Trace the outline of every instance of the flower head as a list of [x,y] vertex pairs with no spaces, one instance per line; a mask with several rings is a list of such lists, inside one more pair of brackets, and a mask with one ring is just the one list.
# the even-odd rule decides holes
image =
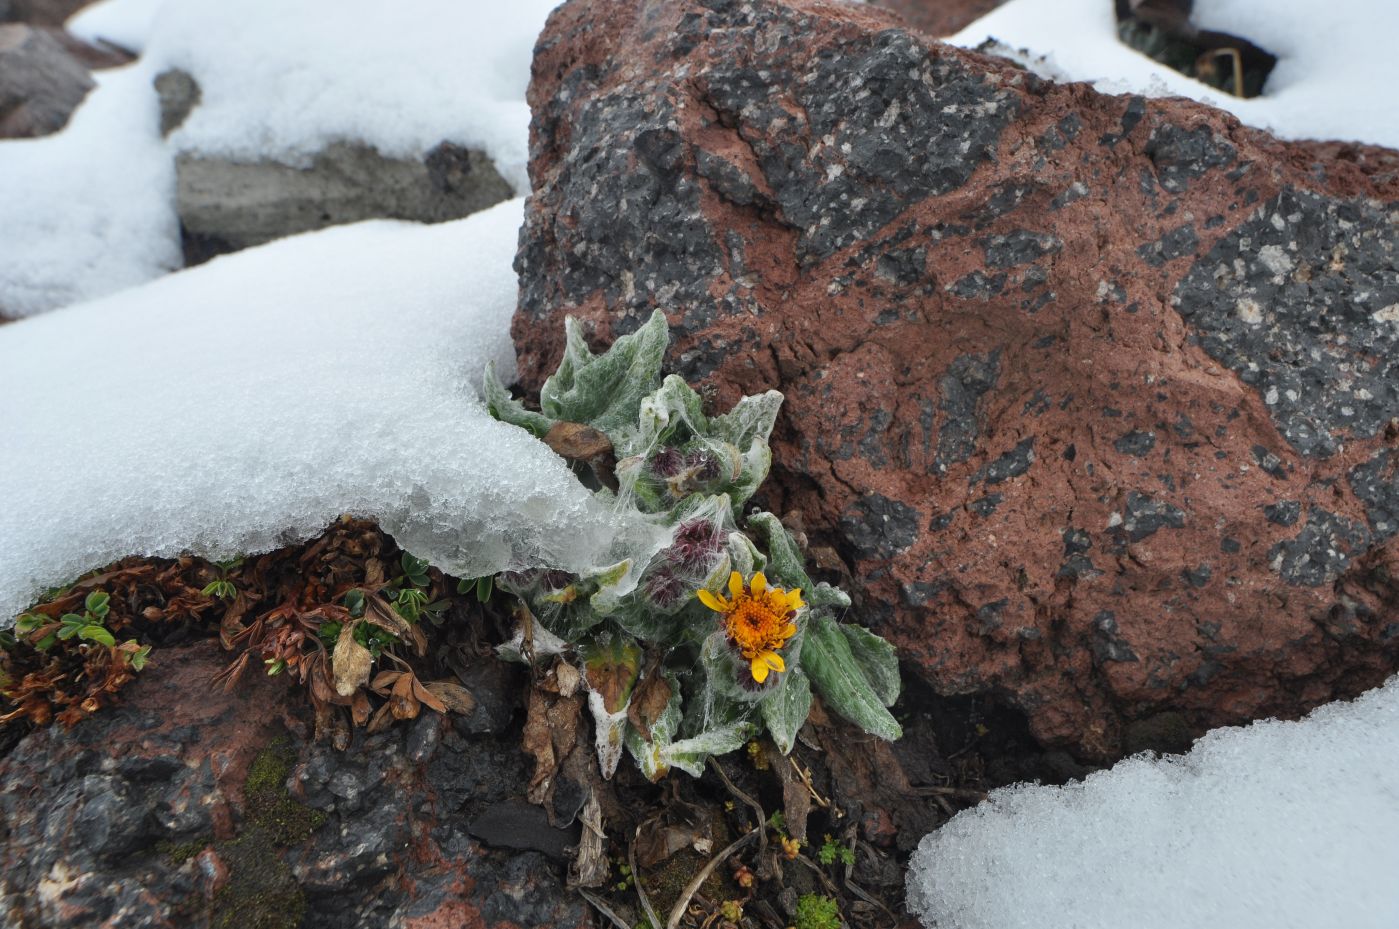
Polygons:
[[785,672],[785,662],[778,652],[798,630],[794,622],[797,611],[804,607],[800,589],[787,590],[769,586],[764,573],[756,573],[747,583],[737,570],[730,575],[728,584],[730,598],[702,589],[696,595],[706,607],[721,614],[729,642],[749,664],[753,680],[761,684],[766,681],[771,671]]

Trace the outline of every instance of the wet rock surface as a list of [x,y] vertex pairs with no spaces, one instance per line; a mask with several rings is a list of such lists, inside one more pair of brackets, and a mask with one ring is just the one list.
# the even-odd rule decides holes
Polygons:
[[574,0],[555,13],[538,45],[531,88],[533,189],[517,262],[523,285],[514,329],[525,389],[535,389],[559,359],[563,314],[584,318],[602,342],[633,329],[659,306],[672,321],[672,368],[709,385],[718,406],[774,386],[788,397],[774,440],[775,473],[761,502],[777,512],[800,511],[813,544],[833,548],[854,580],[859,618],[899,645],[910,669],[943,693],[998,692],[1024,712],[1037,738],[1097,759],[1119,755],[1157,718],[1186,733],[1267,715],[1293,715],[1376,684],[1397,666],[1399,610],[1394,597],[1399,397],[1394,390],[1398,154],[1337,143],[1283,143],[1190,101],[1101,96],[1082,85],[1051,85],[1004,62],[929,42],[878,10],[805,3],[710,1],[657,6],[614,0]]
[[[433,712],[370,737],[357,729],[346,752],[309,740],[311,710],[305,696],[281,679],[248,679],[230,695],[211,687],[209,678],[228,662],[216,641],[163,651],[117,707],[98,713],[68,732],[58,726],[31,732],[0,758],[0,925],[8,927],[120,926],[126,929],[165,927],[388,927],[416,929],[450,926],[578,926],[587,920],[581,899],[564,890],[561,865],[530,845],[495,851],[474,836],[470,824],[520,794],[528,776],[517,733],[488,714],[450,723]],[[546,825],[531,832],[539,845],[569,836]]]
[[[444,141],[420,158],[392,157],[360,142],[334,142],[300,165],[272,161],[244,162],[187,151],[176,154],[176,201],[187,264],[303,232],[369,219],[382,218],[434,223],[458,219],[510,198],[514,193],[484,153]],[[173,133],[199,104],[202,94],[198,83],[186,72],[171,69],[154,78],[160,102],[162,134]]]

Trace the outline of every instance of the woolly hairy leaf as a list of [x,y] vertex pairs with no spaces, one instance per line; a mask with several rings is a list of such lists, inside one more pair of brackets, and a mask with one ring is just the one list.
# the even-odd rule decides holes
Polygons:
[[832,618],[822,615],[814,617],[808,625],[806,641],[802,656],[802,666],[828,707],[873,735],[891,741],[902,737],[901,727],[886,708],[883,701],[852,652],[850,642]]
[[643,397],[655,390],[659,382],[662,360],[669,341],[668,323],[664,314],[658,309],[648,322],[635,332],[617,339],[605,353],[596,357],[588,348],[579,323],[570,317],[565,322],[566,345],[563,358],[556,373],[546,380],[541,390],[540,399],[543,414],[556,420],[587,424],[607,434],[616,447],[623,447],[626,433],[635,428],[637,412]]

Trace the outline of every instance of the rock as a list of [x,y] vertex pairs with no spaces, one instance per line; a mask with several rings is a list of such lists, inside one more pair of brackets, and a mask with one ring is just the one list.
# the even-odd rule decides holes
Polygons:
[[897,14],[909,25],[931,36],[944,37],[953,35],[999,6],[1007,0],[872,0],[871,5],[884,8]]
[[[302,166],[271,161],[243,162],[183,150],[176,157],[177,203],[187,265],[294,234],[368,219],[383,218],[435,223],[461,218],[512,197],[513,191],[484,153],[444,141],[421,158],[392,158],[365,144],[349,141],[330,144]],[[202,93],[195,79],[184,71],[170,70],[154,79],[161,105],[161,130],[166,136],[177,129],[199,103]]]
[[788,397],[774,437],[774,475],[759,502],[776,513],[800,512],[813,547],[838,551],[855,580],[856,618],[897,643],[909,670],[943,693],[1001,693],[1024,713],[1040,741],[1100,760],[1124,751],[1124,727],[1170,713],[1191,733],[1268,715],[1291,716],[1374,685],[1394,670],[1399,646],[1399,217],[1399,153],[1344,143],[1284,143],[1192,101],[1101,96],[1084,85],[1053,85],[1000,60],[932,43],[878,10],[806,0],[695,0],[657,7],[626,0],[572,0],[554,13],[537,48],[530,94],[532,195],[517,259],[522,291],[514,328],[524,387],[535,390],[560,358],[563,315],[583,318],[601,343],[634,329],[658,306],[672,322],[671,369],[711,388],[716,409],[774,386]]
[[14,22],[25,23],[37,26],[60,27],[77,11],[89,5],[94,0],[0,0],[0,22]]
[[70,116],[94,85],[86,67],[47,31],[24,25],[0,25],[0,139],[38,137],[56,132],[66,125]]
[[312,713],[304,692],[280,680],[250,674],[231,694],[210,687],[210,678],[227,663],[216,642],[161,650],[116,707],[92,715],[69,732],[57,727],[30,732],[0,760],[0,925],[58,929],[104,925],[135,929],[222,927],[402,927],[525,925],[569,927],[585,924],[583,904],[563,886],[563,868],[535,853],[490,850],[471,837],[468,823],[517,796],[528,780],[524,758],[513,740],[462,738],[434,713],[366,739],[360,729],[345,753],[307,742]]

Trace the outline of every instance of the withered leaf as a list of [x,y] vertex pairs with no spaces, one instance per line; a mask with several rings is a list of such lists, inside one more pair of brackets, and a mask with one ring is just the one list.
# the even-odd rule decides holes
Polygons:
[[383,598],[377,595],[366,597],[363,621],[384,629],[404,641],[413,645],[415,651],[420,657],[426,654],[427,642],[424,633],[393,610]]
[[473,695],[465,688],[459,684],[448,680],[441,680],[425,684],[426,689],[445,706],[445,709],[460,715],[470,715],[476,708],[477,702]]
[[336,692],[343,697],[349,697],[360,687],[368,682],[373,660],[370,652],[356,641],[353,633],[359,622],[355,621],[343,624],[333,652],[332,667]]
[[575,461],[586,461],[613,453],[612,443],[605,434],[594,428],[586,425],[568,422],[559,422],[550,428],[544,439],[551,449],[564,458]]
[[447,714],[447,705],[440,699],[425,685],[413,675],[412,682],[412,692],[415,699],[423,705],[441,714]]
[[363,726],[369,718],[371,713],[371,706],[367,695],[362,690],[356,692],[351,703],[351,712],[352,718],[356,726]]
[[366,728],[366,733],[372,735],[387,730],[393,723],[395,719],[391,712],[391,705],[386,702],[376,711],[370,719]]
[[416,718],[422,708],[414,693],[414,686],[416,679],[410,674],[405,673],[395,681],[389,695],[388,704],[394,717],[401,720]]
[[672,689],[669,683],[663,676],[653,669],[637,687],[628,708],[628,719],[648,743],[651,741],[651,727],[664,711],[672,698]]

